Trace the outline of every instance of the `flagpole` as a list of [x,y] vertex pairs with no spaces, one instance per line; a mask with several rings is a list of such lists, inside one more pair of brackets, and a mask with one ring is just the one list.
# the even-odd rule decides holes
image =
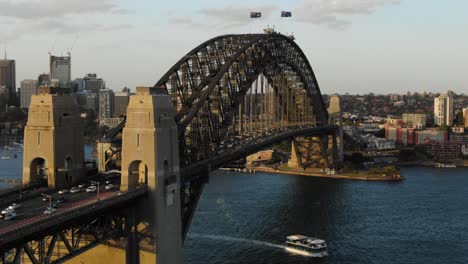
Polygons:
[[[250,17],[251,21],[253,18],[253,20],[257,19],[261,19],[262,15],[261,12],[250,12]],[[252,22],[250,23],[249,24],[249,33],[253,33],[252,28],[252,24],[254,24],[253,26],[257,25],[254,23],[256,22]]]
[[[290,11],[281,11],[281,20],[285,19],[292,18],[292,12]],[[285,25],[285,30],[284,34],[286,35],[288,33],[292,36],[292,32],[286,32],[288,31],[288,30],[286,26]],[[285,22],[285,24],[287,23],[289,22]]]

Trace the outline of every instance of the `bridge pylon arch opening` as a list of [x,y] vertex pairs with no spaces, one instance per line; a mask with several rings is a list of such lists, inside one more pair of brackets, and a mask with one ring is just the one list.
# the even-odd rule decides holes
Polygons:
[[129,183],[130,186],[141,185],[147,185],[148,183],[148,167],[145,162],[137,160],[130,163],[128,167]]
[[38,157],[33,159],[30,163],[30,178],[32,183],[42,183],[46,185],[48,180],[47,170],[46,161],[44,158]]

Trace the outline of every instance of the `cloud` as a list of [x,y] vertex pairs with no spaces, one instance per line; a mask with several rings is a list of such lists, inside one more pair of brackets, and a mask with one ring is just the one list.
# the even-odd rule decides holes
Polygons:
[[184,17],[173,17],[175,18],[170,18],[169,21],[170,24],[183,25],[190,25],[194,23],[194,21],[192,19]]
[[[113,3],[113,0],[0,0],[0,24],[4,25],[13,22],[12,26],[4,27],[0,27],[0,34],[5,41],[10,41],[18,39],[25,35],[50,33],[65,34],[77,34],[81,32],[108,31],[128,29],[134,27],[129,24],[107,23],[109,22],[101,23],[94,18],[98,18],[97,14],[115,16],[132,13],[130,11],[120,8]],[[86,19],[82,19],[85,14]]]
[[45,19],[47,20],[42,20],[37,23],[33,23],[23,26],[24,31],[32,31],[40,33],[43,32],[52,32],[60,34],[76,34],[80,32],[110,31],[130,29],[133,28],[133,25],[127,24],[122,24],[106,25],[94,23],[81,24],[73,23],[63,23],[59,20],[55,19]]
[[55,34],[59,35],[72,34],[78,34],[81,32],[91,33],[92,32],[105,32],[123,30],[128,30],[134,28],[134,26],[130,24],[116,24],[106,25],[94,23],[81,24],[71,23],[65,23],[57,19],[46,19],[35,22],[27,22],[17,25],[9,30],[5,29],[0,29],[0,34],[2,37],[1,42],[8,42],[16,40],[21,38],[22,36],[29,35],[33,32],[36,34]]
[[24,19],[39,19],[51,17],[63,17],[72,14],[99,13],[124,12],[123,9],[119,9],[113,2],[113,0],[0,0],[0,17],[12,17]]
[[114,14],[122,15],[126,15],[135,14],[135,11],[133,10],[124,9],[118,8],[120,9],[115,9],[111,12]]
[[400,0],[301,0],[294,10],[294,15],[298,21],[320,25],[325,25],[334,29],[343,29],[349,26],[352,23],[347,19],[350,15],[367,14],[373,13],[379,7],[389,4],[399,4]]
[[[347,28],[351,25],[350,16],[370,14],[376,11],[380,7],[391,4],[399,4],[401,0],[300,0],[293,9],[293,19],[300,22],[326,26],[330,28],[339,30]],[[280,10],[277,6],[269,4],[255,6],[229,6],[214,8],[206,8],[200,10],[190,17],[178,17],[169,19],[169,24],[191,26],[201,23],[208,24],[211,28],[223,29],[239,27],[251,23],[250,12],[262,12],[262,19],[269,19],[274,11]]]
[[229,6],[221,8],[209,8],[200,10],[199,13],[209,18],[216,20],[219,24],[217,25],[226,28],[239,26],[250,23],[250,12],[262,12],[262,17],[269,17],[273,11],[277,9],[277,7],[273,5],[262,5],[264,6],[246,7]]

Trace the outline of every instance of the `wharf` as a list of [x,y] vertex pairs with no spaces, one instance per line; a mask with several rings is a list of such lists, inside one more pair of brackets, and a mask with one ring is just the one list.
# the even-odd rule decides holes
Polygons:
[[269,167],[265,167],[261,166],[262,167],[256,167],[242,170],[238,169],[228,168],[223,168],[220,170],[231,171],[236,171],[250,173],[263,172],[279,174],[304,176],[311,177],[327,178],[340,179],[360,180],[367,181],[401,181],[405,179],[403,176],[396,177],[392,176],[375,175],[353,174],[342,173],[338,174],[326,174],[321,172],[303,171],[278,169],[274,169]]

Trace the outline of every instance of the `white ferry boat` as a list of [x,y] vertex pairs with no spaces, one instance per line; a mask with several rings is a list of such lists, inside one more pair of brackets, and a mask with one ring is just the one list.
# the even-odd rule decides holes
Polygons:
[[448,164],[440,163],[436,163],[435,166],[437,168],[455,168],[458,167],[454,164]]
[[328,254],[327,249],[327,245],[325,241],[321,239],[309,237],[301,235],[291,235],[286,238],[286,249],[290,248],[301,251],[305,251],[309,253],[313,256],[321,257],[329,255]]

